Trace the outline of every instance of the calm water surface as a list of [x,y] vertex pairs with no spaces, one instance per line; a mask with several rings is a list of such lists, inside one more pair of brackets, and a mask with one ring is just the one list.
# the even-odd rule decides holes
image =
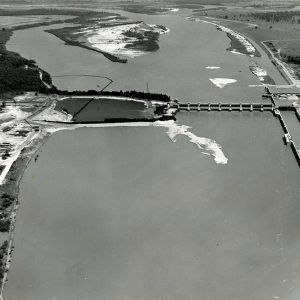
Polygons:
[[271,299],[278,296],[282,299],[298,299],[300,274],[297,264],[299,249],[299,170],[289,149],[282,144],[279,122],[270,114],[228,113],[199,114],[187,113],[180,116],[179,123],[192,126],[191,131],[199,136],[212,137],[221,143],[230,163],[226,165],[217,165],[210,156],[204,155],[184,137],[180,137],[175,144],[167,136],[164,128],[130,128],[82,129],[59,132],[50,139],[42,150],[37,163],[31,163],[25,174],[20,195],[21,206],[18,214],[14,256],[5,293],[7,299],[25,300],[42,299],[194,299]]
[[[114,90],[145,90],[148,81],[150,91],[166,93],[183,101],[194,101],[211,102],[215,101],[258,102],[263,91],[262,87],[254,88],[248,86],[260,84],[258,79],[249,71],[249,64],[254,61],[272,73],[272,76],[277,83],[285,83],[279,74],[262,51],[262,58],[253,59],[243,55],[233,54],[224,50],[229,47],[230,41],[224,33],[216,30],[214,26],[202,23],[195,23],[178,16],[148,16],[137,14],[123,13],[132,19],[141,20],[151,24],[161,24],[170,28],[170,33],[160,37],[160,50],[129,60],[128,64],[113,63],[98,53],[74,46],[65,46],[64,42],[52,35],[43,31],[46,28],[38,28],[16,31],[8,43],[8,49],[18,52],[27,58],[35,59],[40,67],[48,71],[51,75],[84,74],[108,76],[114,80],[114,84],[109,87]],[[63,89],[78,89],[97,88],[100,79],[91,80],[91,78],[76,77],[54,78],[54,84]],[[208,78],[235,78],[238,82],[221,89],[212,84]],[[206,66],[221,66],[219,70],[207,70]],[[62,25],[54,25],[55,29]]]
[[[155,299],[254,300],[279,299],[298,300],[300,295],[299,240],[300,213],[299,194],[299,170],[290,148],[283,145],[281,128],[278,120],[269,113],[252,112],[218,113],[179,113],[177,123],[188,125],[196,136],[215,139],[219,143],[229,160],[227,165],[217,165],[211,156],[204,155],[185,136],[179,136],[174,144],[165,133],[166,128],[154,127],[93,128],[57,132],[42,149],[37,163],[32,162],[25,173],[20,193],[20,206],[16,226],[13,260],[4,294],[5,299],[24,300],[94,300]],[[261,88],[249,88],[248,84],[258,84],[257,80],[248,70],[250,58],[240,55],[234,55],[225,51],[228,46],[228,38],[211,26],[192,23],[175,17],[144,16],[148,23],[160,23],[171,28],[171,33],[161,38],[161,48],[158,52],[137,58],[126,65],[114,64],[99,55],[77,47],[64,46],[62,42],[38,29],[20,31],[14,34],[9,46],[26,57],[35,58],[41,67],[53,74],[76,73],[104,74],[116,80],[114,88],[143,88],[148,80],[151,89],[165,92],[188,101],[193,98],[205,100],[252,99],[260,101]],[[222,77],[237,78],[239,82],[220,90],[209,83],[209,77]],[[55,81],[60,88],[72,87],[72,81]],[[273,68],[264,55],[259,61],[267,68]],[[209,65],[220,65],[223,69],[211,71],[204,69]],[[277,72],[272,77],[279,83],[283,83]],[[77,81],[84,87],[89,88],[86,82]]]

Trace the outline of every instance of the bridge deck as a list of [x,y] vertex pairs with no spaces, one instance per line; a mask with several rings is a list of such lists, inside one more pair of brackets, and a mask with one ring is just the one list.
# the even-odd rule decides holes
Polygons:
[[297,117],[300,122],[300,109],[291,104],[286,103],[283,105],[277,105],[271,96],[271,103],[169,103],[168,108],[175,109],[175,113],[182,110],[191,111],[237,111],[241,112],[246,111],[271,111],[279,120],[283,129],[284,133],[284,139],[286,143],[290,145],[297,161],[300,167],[300,149],[298,149],[290,134],[286,124],[280,112],[282,110],[291,110],[295,111]]
[[180,111],[181,110],[189,110],[187,111],[194,110],[199,111],[203,110],[208,111],[251,111],[257,110],[262,111],[272,111],[274,110],[274,106],[272,103],[268,104],[260,103],[178,103],[170,105],[170,108],[175,108]]

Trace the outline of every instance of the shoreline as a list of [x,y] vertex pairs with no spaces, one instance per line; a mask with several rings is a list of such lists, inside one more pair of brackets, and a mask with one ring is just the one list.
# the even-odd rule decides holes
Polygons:
[[[272,51],[266,44],[269,41],[260,41],[259,43],[255,42],[267,55],[271,62],[276,68],[280,74],[290,87],[296,86],[300,87],[300,80],[295,79],[293,76],[285,66],[283,61],[275,57],[274,53]],[[216,18],[211,18],[212,22],[207,20],[202,17],[197,17],[191,16],[186,19],[195,22],[201,22],[213,25],[217,27],[222,27],[234,32],[243,37],[255,48],[255,53],[258,52],[259,56],[254,55],[254,57],[260,57],[261,55],[254,43],[248,35],[240,33],[235,30],[228,27],[228,23],[224,25],[224,20]],[[230,51],[234,53],[239,53],[234,51],[235,49],[231,50],[231,46],[225,50]],[[232,43],[231,35],[227,31],[227,36],[229,37]],[[249,53],[240,53],[249,56]],[[246,25],[247,25],[247,22],[242,22]],[[238,39],[237,42],[242,44]],[[252,27],[256,24],[251,24]],[[269,86],[269,83],[265,84]],[[277,87],[277,84],[273,85]],[[222,29],[218,29],[222,31]]]
[[200,22],[210,24],[214,26],[219,30],[225,33],[230,40],[231,45],[226,50],[237,54],[241,54],[246,55],[252,57],[261,57],[260,53],[253,43],[249,40],[249,38],[243,35],[237,31],[223,25],[219,24],[219,20],[215,20],[209,21],[203,18],[190,16],[185,19],[192,21],[193,22]]
[[49,30],[45,30],[45,32],[46,32],[53,35],[63,41],[66,45],[71,46],[75,46],[79,47],[96,52],[101,54],[111,61],[114,62],[122,63],[126,63],[129,61],[126,59],[120,58],[107,52],[103,51],[100,50],[84,44],[82,42],[76,41],[72,41],[66,38],[62,35],[56,32],[53,32],[50,28]]
[[8,276],[10,264],[12,259],[14,235],[15,229],[16,216],[20,205],[19,201],[19,197],[20,185],[25,172],[29,164],[38,152],[47,141],[51,137],[46,135],[44,136],[41,135],[39,139],[32,140],[32,144],[28,145],[28,147],[23,148],[18,157],[14,162],[6,176],[5,181],[1,186],[5,192],[9,192],[15,199],[12,207],[10,210],[10,214],[9,218],[10,222],[10,227],[8,233],[7,231],[8,237],[7,241],[8,243],[8,247],[6,250],[6,256],[4,262],[5,269],[4,270],[3,277],[0,281],[0,300],[3,300],[3,292]]

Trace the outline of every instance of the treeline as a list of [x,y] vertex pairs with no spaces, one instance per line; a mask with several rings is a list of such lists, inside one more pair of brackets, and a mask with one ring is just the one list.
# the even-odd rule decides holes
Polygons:
[[41,81],[40,76],[40,70],[43,75],[43,80],[49,84],[51,84],[51,78],[49,74],[39,69],[35,62],[35,61],[26,59],[22,57],[16,53],[7,51],[5,45],[12,33],[11,31],[7,30],[1,30],[0,33],[0,94],[11,92],[17,92],[34,91],[45,92],[47,89],[43,82]]
[[101,95],[114,96],[118,96],[125,97],[142,99],[147,100],[155,100],[165,102],[169,102],[170,100],[170,96],[160,93],[151,93],[139,91],[131,90],[133,91],[102,91],[102,92],[94,90],[83,91],[75,90],[76,91],[59,90],[55,87],[47,90],[46,93],[52,93],[60,95],[75,96],[97,96]]
[[[0,56],[0,89],[1,93],[12,92],[37,91],[41,92],[45,92],[47,89],[43,82],[41,81],[40,77],[39,68],[35,64],[35,62],[30,60],[25,59],[16,54],[4,54]],[[43,78],[47,83],[51,84],[51,79],[49,74],[43,72]]]
[[300,19],[296,20],[298,19],[296,18],[300,16],[300,11],[274,11],[272,12],[262,12],[248,13],[247,16],[250,17],[263,20],[269,22],[275,23],[276,22],[285,22],[296,23],[296,22],[300,23]]
[[0,248],[0,280],[2,280],[4,276],[4,274],[7,270],[6,269],[6,264],[5,259],[7,254],[9,244],[8,241],[4,241]]
[[300,56],[295,56],[283,53],[280,54],[283,60],[288,63],[291,63],[300,65]]

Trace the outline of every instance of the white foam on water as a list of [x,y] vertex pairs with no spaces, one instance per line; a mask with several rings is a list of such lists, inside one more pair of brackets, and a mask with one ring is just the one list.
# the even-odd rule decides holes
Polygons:
[[264,82],[265,77],[268,75],[266,70],[265,70],[257,65],[256,63],[252,63],[252,65],[250,65],[250,69],[253,74],[258,77],[261,82]]
[[168,11],[171,12],[178,12],[180,10],[177,8],[172,8]]
[[[0,143],[8,143],[11,147],[9,151],[9,157],[5,158],[0,157],[0,165],[4,168],[0,175],[0,187],[5,181],[5,179],[10,169],[13,164],[18,158],[24,148],[29,145],[38,133],[31,131],[30,126],[22,121],[17,121],[12,128],[8,132],[4,132],[2,128],[8,124],[0,125]],[[23,130],[29,131],[25,136],[18,135],[18,131]]]
[[241,55],[245,55],[245,54],[240,52],[235,49],[234,49],[230,51],[231,53]]
[[222,78],[210,78],[209,80],[215,85],[220,88],[223,88],[229,84],[231,84],[237,82],[237,80],[236,79]]
[[224,154],[222,150],[220,145],[215,141],[211,139],[203,137],[198,137],[193,133],[188,130],[192,127],[184,125],[179,125],[172,121],[156,121],[153,126],[164,127],[168,129],[167,134],[172,141],[176,143],[176,135],[183,135],[188,137],[190,142],[195,144],[200,151],[204,154],[213,156],[216,163],[219,164],[227,164],[228,160]]
[[218,66],[207,66],[206,69],[212,69],[210,70],[219,69],[221,68]]

